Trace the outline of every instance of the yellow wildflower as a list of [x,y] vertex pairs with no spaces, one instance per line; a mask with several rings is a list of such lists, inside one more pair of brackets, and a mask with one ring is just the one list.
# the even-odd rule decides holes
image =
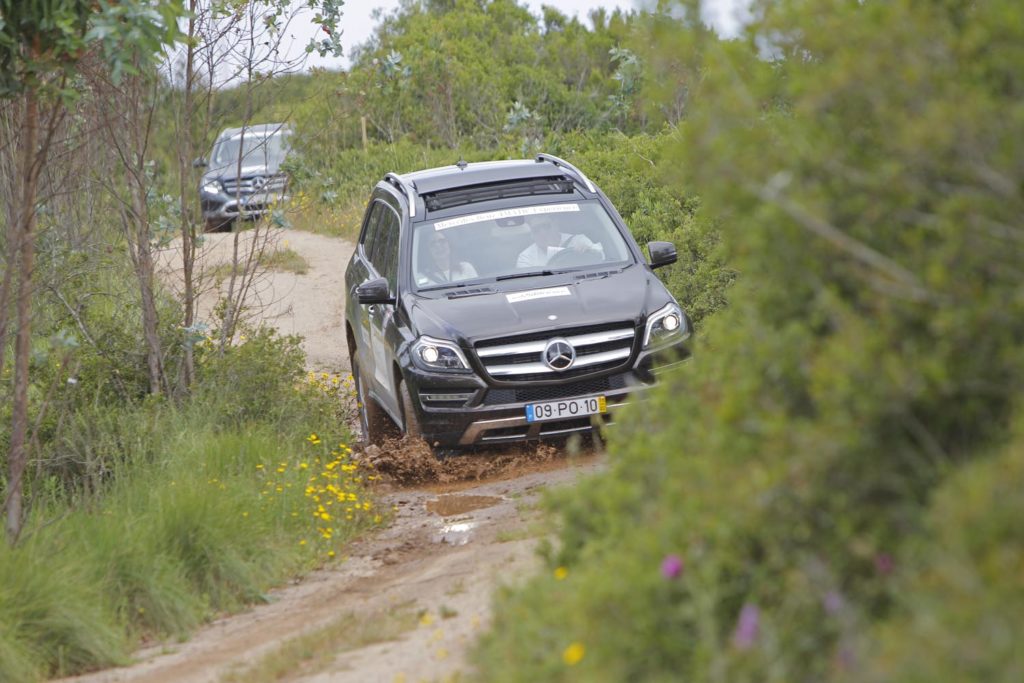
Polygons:
[[574,666],[582,660],[585,654],[585,649],[583,644],[578,642],[572,642],[564,651],[562,657],[565,663],[570,666]]

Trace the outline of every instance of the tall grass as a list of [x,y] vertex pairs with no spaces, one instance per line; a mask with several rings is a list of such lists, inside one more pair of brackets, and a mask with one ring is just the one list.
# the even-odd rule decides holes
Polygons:
[[[263,396],[268,405],[261,414],[235,397],[199,391],[194,403],[183,407],[144,405],[135,408],[131,439],[122,440],[119,457],[107,459],[101,490],[54,498],[34,508],[23,543],[0,555],[0,681],[26,681],[124,663],[139,642],[170,637],[183,637],[216,614],[261,600],[272,585],[325,561],[343,542],[382,519],[360,489],[362,481],[346,460],[348,433],[337,415],[338,394],[295,381]],[[364,506],[324,523],[306,489],[327,477],[348,492],[357,492]],[[343,463],[348,474],[337,479],[338,463]],[[240,365],[228,364],[233,378]]]

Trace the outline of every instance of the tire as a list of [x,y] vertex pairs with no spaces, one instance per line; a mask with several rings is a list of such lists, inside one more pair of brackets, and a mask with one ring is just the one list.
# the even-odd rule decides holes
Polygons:
[[399,393],[401,398],[404,424],[403,431],[405,436],[412,438],[422,438],[422,431],[412,398],[405,381],[401,381],[399,385]]
[[230,231],[232,223],[230,219],[226,220],[222,219],[206,219],[204,225],[204,233],[216,233]]
[[355,385],[357,406],[359,417],[362,443],[367,446],[381,443],[385,439],[396,435],[396,430],[394,424],[386,413],[375,400],[366,395],[364,387],[366,386],[362,372],[353,354],[350,358],[353,380]]

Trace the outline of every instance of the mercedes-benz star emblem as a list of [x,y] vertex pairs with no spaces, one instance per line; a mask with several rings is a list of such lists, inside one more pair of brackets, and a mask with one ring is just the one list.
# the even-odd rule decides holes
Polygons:
[[556,338],[550,340],[545,347],[543,355],[544,362],[552,369],[559,372],[567,370],[572,366],[576,359],[576,352],[574,348],[567,340],[560,338]]
[[252,184],[255,189],[259,190],[265,185],[267,181],[265,177],[261,176],[257,176],[253,178]]

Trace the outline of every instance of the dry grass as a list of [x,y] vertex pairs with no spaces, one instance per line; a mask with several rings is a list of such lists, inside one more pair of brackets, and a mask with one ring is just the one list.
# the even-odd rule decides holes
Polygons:
[[349,614],[324,627],[287,641],[280,647],[245,667],[241,667],[222,676],[219,683],[268,683],[309,676],[325,670],[343,653],[376,643],[395,640],[404,633],[415,628],[418,622],[417,614],[410,603],[397,606],[389,611],[360,616]]
[[[260,261],[261,267],[267,270],[281,272],[289,272],[301,275],[307,274],[310,265],[301,255],[288,247],[264,254]],[[223,263],[212,269],[211,274],[216,280],[222,280],[230,277],[234,266],[230,263]],[[241,274],[240,268],[236,273]]]

